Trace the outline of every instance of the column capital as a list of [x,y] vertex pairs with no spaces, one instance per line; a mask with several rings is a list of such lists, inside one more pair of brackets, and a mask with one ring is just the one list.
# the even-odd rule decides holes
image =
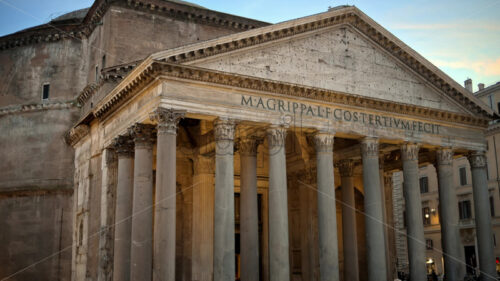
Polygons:
[[149,124],[137,123],[136,123],[128,129],[130,136],[132,137],[136,147],[139,145],[140,146],[152,146],[154,139],[154,125]]
[[485,151],[473,151],[468,154],[468,158],[471,168],[485,168],[486,166],[486,160]]
[[334,138],[334,134],[326,132],[317,132],[314,136],[314,140],[315,148],[317,152],[332,152],[333,154]]
[[261,142],[262,144],[262,139],[255,137],[247,137],[239,140],[238,145],[238,149],[240,153],[240,155],[251,156],[256,156],[257,154],[258,146]]
[[450,148],[439,148],[436,152],[436,157],[437,165],[450,165],[452,164],[453,156],[454,154],[452,149]]
[[285,143],[287,130],[285,127],[279,126],[272,126],[266,130],[268,137],[268,142],[269,148],[271,148],[284,147]]
[[402,160],[405,161],[418,161],[418,159],[419,145],[414,143],[404,143],[401,147],[401,152]]
[[361,152],[363,157],[373,157],[378,158],[379,156],[379,142],[378,138],[370,137],[366,137],[361,140]]
[[340,173],[341,177],[352,177],[353,175],[355,164],[354,166],[354,161],[351,159],[344,159],[340,161],[339,161],[337,165]]
[[160,107],[153,111],[150,115],[150,120],[158,122],[158,134],[176,134],[179,121],[185,116],[185,111],[170,109]]
[[219,118],[215,120],[214,125],[214,131],[215,141],[229,141],[227,140],[233,141],[234,139],[235,128],[235,124],[234,120],[227,119],[223,118]]
[[128,135],[123,135],[116,137],[113,141],[112,146],[118,156],[119,157],[123,157],[132,158],[134,155],[134,144],[132,138]]

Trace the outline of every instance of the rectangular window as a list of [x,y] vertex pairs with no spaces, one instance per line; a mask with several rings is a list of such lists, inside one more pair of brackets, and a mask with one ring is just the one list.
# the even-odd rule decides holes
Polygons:
[[43,85],[42,94],[42,100],[47,100],[49,99],[50,89],[50,84],[47,83]]
[[428,191],[428,178],[426,175],[425,177],[421,177],[419,180],[420,186],[420,193],[427,193]]
[[101,65],[103,69],[106,67],[106,55],[103,55],[102,58],[102,64]]
[[426,249],[428,250],[432,250],[433,248],[433,240],[431,239],[426,239]]
[[461,167],[459,168],[460,184],[462,186],[467,185],[467,180],[466,169],[465,167]]
[[422,207],[423,224],[426,225],[430,225],[431,223],[431,218],[430,208],[428,207],[424,207],[423,209]]
[[490,207],[490,213],[493,218],[495,215],[494,204],[494,200],[493,196],[491,196],[489,197]]
[[459,204],[459,216],[460,220],[469,219],[471,218],[471,202],[468,200],[464,200],[466,201],[460,201]]
[[492,110],[493,108],[493,95],[490,95],[488,96],[489,100],[489,105]]
[[95,67],[95,80],[97,84],[99,81],[99,67],[97,64]]

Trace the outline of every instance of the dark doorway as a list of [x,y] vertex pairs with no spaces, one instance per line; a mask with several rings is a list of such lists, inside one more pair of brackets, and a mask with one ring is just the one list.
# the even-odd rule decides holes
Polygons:
[[475,275],[475,269],[477,265],[476,258],[475,246],[465,246],[464,249],[465,249],[465,253],[466,269],[467,275]]

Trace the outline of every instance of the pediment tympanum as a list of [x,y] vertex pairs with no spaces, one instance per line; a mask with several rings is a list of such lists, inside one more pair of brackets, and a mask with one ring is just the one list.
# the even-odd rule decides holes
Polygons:
[[306,36],[294,37],[261,47],[250,48],[207,59],[193,64],[200,67],[245,75],[315,87],[396,102],[405,103],[437,109],[461,113],[466,111],[437,90],[431,87],[420,77],[357,31],[347,26],[338,26]]

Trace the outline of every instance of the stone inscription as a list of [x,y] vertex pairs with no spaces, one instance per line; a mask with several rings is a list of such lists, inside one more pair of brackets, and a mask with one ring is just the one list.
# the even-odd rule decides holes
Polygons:
[[310,105],[302,103],[273,98],[265,98],[246,95],[241,95],[241,105],[248,107],[291,114],[295,116],[308,116],[338,121],[353,122],[371,126],[401,129],[407,131],[413,131],[431,134],[439,134],[440,125],[417,121],[413,121],[381,115],[343,109],[318,105]]

